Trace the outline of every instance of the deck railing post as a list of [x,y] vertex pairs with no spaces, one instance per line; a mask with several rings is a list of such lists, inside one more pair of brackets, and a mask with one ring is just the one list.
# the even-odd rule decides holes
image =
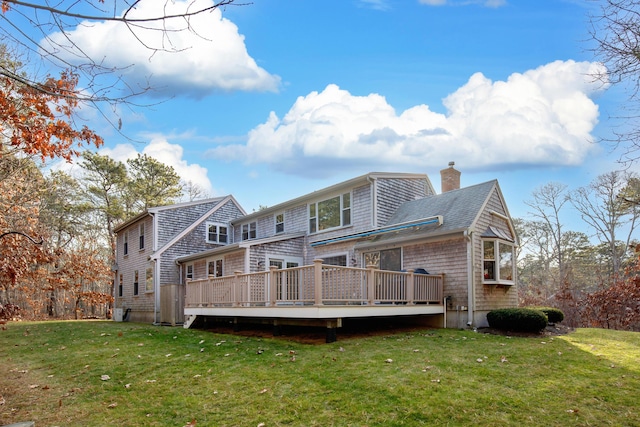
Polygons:
[[375,298],[375,271],[378,267],[375,265],[367,265],[367,270],[366,274],[367,280],[367,296],[369,305],[373,305]]
[[409,305],[413,305],[414,303],[415,296],[414,291],[415,290],[414,279],[415,278],[414,269],[408,269],[409,276],[407,277],[406,284],[406,294],[407,304]]
[[270,266],[270,270],[268,274],[268,278],[269,300],[271,306],[275,308],[277,297],[277,281],[276,277],[278,268],[275,266]]
[[323,305],[323,299],[322,295],[323,295],[322,273],[322,269],[323,259],[314,259],[314,305],[318,306]]
[[241,284],[238,276],[242,272],[236,271],[234,271],[234,278],[232,284],[232,307],[236,307],[240,306],[239,302],[238,293],[239,293],[241,298],[242,294],[242,289],[239,289]]

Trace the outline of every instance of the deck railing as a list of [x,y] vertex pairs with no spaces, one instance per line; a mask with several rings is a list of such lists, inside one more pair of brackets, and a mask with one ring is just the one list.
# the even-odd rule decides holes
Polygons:
[[367,268],[344,267],[322,264],[322,260],[315,260],[313,265],[282,269],[272,268],[268,271],[253,273],[243,273],[237,272],[232,276],[215,277],[188,281],[186,287],[185,307],[251,307],[264,306],[271,307],[292,305],[297,306],[399,304],[442,304],[443,296],[443,275],[414,274],[412,270],[405,272],[398,272],[379,270],[373,267]]

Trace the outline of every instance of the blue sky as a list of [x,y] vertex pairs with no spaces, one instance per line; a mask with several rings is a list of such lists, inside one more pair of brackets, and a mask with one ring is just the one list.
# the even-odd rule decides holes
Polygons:
[[87,112],[91,125],[106,138],[103,152],[121,160],[144,152],[174,166],[183,177],[199,185],[213,196],[233,194],[249,213],[261,205],[269,206],[371,171],[426,172],[437,190],[441,189],[439,171],[455,160],[463,186],[498,178],[513,217],[526,217],[532,190],[553,180],[575,188],[586,185],[600,174],[622,168],[616,161],[621,154],[595,142],[609,133],[625,95],[618,89],[604,87],[591,76],[600,69],[589,50],[588,13],[597,4],[582,1],[450,0],[330,0],[326,2],[258,0],[253,3],[221,9],[194,23],[202,37],[177,34],[173,40],[178,47],[189,47],[180,53],[149,55],[122,30],[109,24],[80,27],[73,34],[86,51],[104,58],[108,65],[131,65],[124,77],[135,84],[148,75],[157,89],[144,100],[156,106],[120,111],[125,139],[98,117]]

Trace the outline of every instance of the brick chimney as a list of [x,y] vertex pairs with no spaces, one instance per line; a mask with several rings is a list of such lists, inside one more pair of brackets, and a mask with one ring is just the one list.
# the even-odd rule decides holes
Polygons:
[[460,188],[460,178],[461,172],[454,168],[455,162],[451,161],[448,165],[449,167],[440,171],[441,177],[441,192],[443,193]]

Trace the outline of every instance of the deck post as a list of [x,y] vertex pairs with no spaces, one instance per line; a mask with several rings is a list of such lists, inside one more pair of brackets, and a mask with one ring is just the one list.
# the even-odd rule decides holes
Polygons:
[[377,268],[377,266],[372,264],[366,266],[367,270],[366,274],[367,280],[367,290],[368,304],[373,306],[375,298],[375,271]]
[[[238,271],[234,271],[234,278],[232,288],[232,300],[233,298],[232,305],[234,307],[238,307],[239,305],[238,290],[240,283],[238,276],[242,273]],[[240,295],[242,295],[241,289],[240,291]]]
[[269,268],[270,270],[268,275],[268,279],[269,285],[268,284],[269,294],[269,298],[270,306],[275,307],[277,298],[277,282],[276,277],[278,268],[275,266],[270,266]]
[[414,293],[415,286],[414,285],[414,280],[415,276],[414,273],[414,269],[408,269],[409,276],[407,277],[406,284],[406,288],[407,286],[406,292],[407,304],[409,305],[413,305],[415,296]]
[[323,305],[323,301],[322,296],[323,295],[322,288],[322,269],[323,259],[314,259],[314,305],[319,306]]

